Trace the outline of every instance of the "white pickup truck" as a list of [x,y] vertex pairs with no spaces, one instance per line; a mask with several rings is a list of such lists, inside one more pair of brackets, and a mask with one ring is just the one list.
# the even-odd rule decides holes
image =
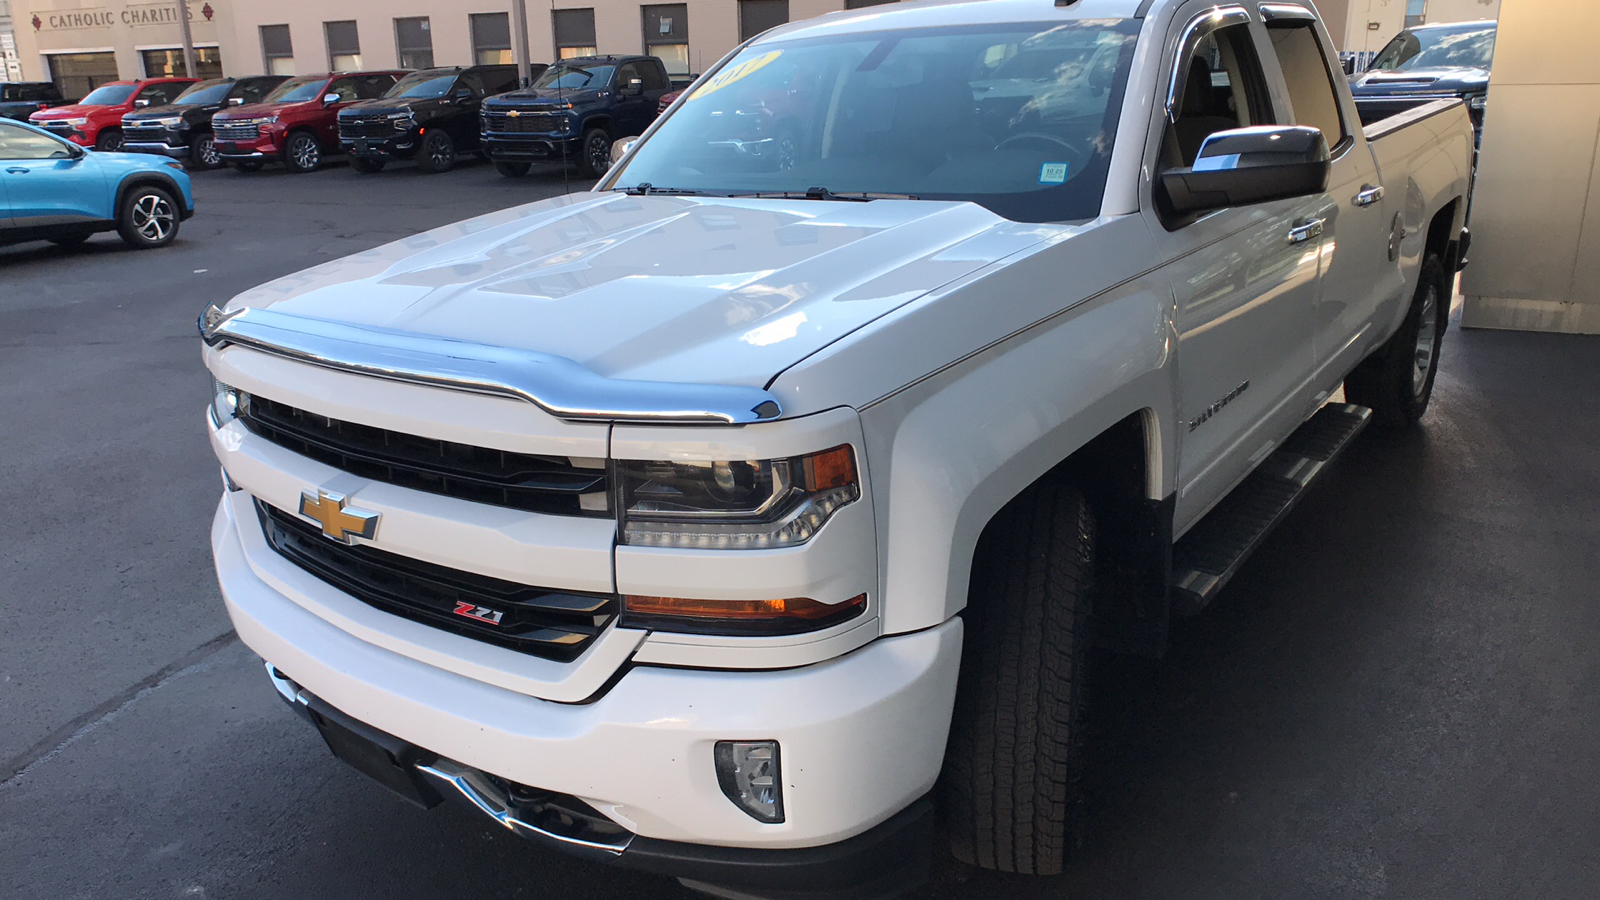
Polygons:
[[954,855],[979,866],[1041,875],[1063,869],[1076,824],[1083,662],[1092,641],[1127,652],[1161,653],[1171,616],[1199,612],[1338,451],[1369,421],[1406,427],[1425,413],[1455,272],[1463,263],[1473,132],[1465,106],[1446,100],[1362,128],[1329,39],[1308,3],[1195,0],[981,0],[872,7],[778,27],[735,50],[620,156],[595,190],[504,210],[321,265],[209,306],[199,320],[215,391],[208,424],[226,487],[211,534],[222,591],[239,636],[266,660],[272,682],[342,758],[425,807],[455,796],[533,841],[743,897],[897,890],[929,856],[936,803]]

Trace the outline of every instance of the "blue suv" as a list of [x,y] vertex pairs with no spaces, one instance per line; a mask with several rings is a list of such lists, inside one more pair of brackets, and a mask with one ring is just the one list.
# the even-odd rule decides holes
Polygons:
[[139,249],[163,246],[174,240],[181,222],[191,217],[194,209],[190,179],[180,163],[152,156],[88,150],[29,124],[0,119],[0,245],[41,239],[64,245],[80,244],[97,232],[116,230],[127,244]]

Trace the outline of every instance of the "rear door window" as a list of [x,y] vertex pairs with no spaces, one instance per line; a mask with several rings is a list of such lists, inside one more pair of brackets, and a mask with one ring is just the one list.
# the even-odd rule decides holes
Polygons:
[[1349,136],[1340,108],[1337,94],[1332,82],[1332,69],[1312,22],[1299,20],[1268,22],[1268,33],[1285,80],[1294,117],[1294,124],[1315,127],[1322,131],[1330,149],[1337,152]]

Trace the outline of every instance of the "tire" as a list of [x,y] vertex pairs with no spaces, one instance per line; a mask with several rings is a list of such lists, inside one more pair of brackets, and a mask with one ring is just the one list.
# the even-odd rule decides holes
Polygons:
[[365,174],[374,174],[380,172],[385,168],[387,160],[379,158],[352,156],[350,160],[351,168],[358,173]]
[[243,173],[251,173],[261,171],[264,166],[264,162],[257,160],[246,160],[248,161],[235,162],[231,163],[232,167],[237,171]]
[[214,170],[222,167],[224,162],[215,147],[214,138],[210,132],[195,136],[189,143],[189,168],[205,171]]
[[598,178],[604,175],[610,166],[610,150],[611,140],[606,130],[602,128],[592,128],[584,132],[581,151],[578,161],[579,172],[585,177]]
[[88,241],[93,234],[87,232],[72,235],[50,238],[48,239],[50,243],[66,247],[78,246]]
[[1060,874],[1081,829],[1080,779],[1085,665],[1088,656],[1095,531],[1093,514],[1081,493],[1065,486],[1039,484],[1010,503],[982,539],[974,560],[960,678],[941,786],[953,855],[967,864],[1008,872],[1042,875]]
[[180,219],[178,203],[165,189],[149,185],[132,188],[124,197],[117,217],[117,229],[124,242],[137,249],[148,249],[166,245],[174,239],[179,229]]
[[322,159],[321,147],[315,135],[306,131],[297,131],[290,135],[284,148],[284,162],[287,169],[294,174],[302,174],[314,171],[320,166]]
[[97,136],[95,144],[95,150],[103,152],[117,152],[122,150],[124,145],[124,136],[121,130],[112,128],[101,131]]
[[531,168],[531,164],[527,162],[505,161],[497,161],[493,163],[495,169],[500,175],[510,178],[520,178],[526,176]]
[[1390,430],[1398,430],[1415,424],[1426,412],[1436,377],[1440,352],[1449,312],[1448,283],[1442,262],[1437,255],[1429,255],[1424,261],[1418,287],[1404,321],[1395,335],[1347,376],[1344,384],[1346,400],[1350,403],[1371,408],[1375,424]]
[[445,130],[431,130],[424,137],[416,157],[418,167],[424,172],[431,174],[438,174],[449,171],[454,166],[456,155],[454,141]]

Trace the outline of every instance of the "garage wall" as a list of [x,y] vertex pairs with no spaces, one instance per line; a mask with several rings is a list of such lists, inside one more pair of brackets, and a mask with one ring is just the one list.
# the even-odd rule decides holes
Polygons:
[[1600,3],[1554,3],[1523,0],[1506,5],[1502,12],[1471,222],[1475,243],[1461,289],[1465,295],[1464,326],[1600,334],[1600,145],[1600,54],[1594,53],[1593,36],[1600,28]]

